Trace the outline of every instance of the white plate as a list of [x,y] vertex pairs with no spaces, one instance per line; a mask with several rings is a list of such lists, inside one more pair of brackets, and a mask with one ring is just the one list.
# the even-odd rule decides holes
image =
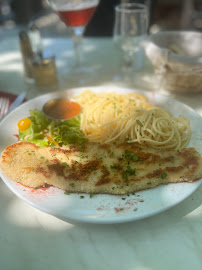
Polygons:
[[[87,194],[75,194],[65,195],[63,190],[57,188],[51,187],[47,189],[39,189],[37,190],[24,187],[8,178],[0,170],[0,175],[7,186],[20,198],[28,203],[44,212],[48,213],[61,219],[70,222],[106,223],[120,223],[142,219],[164,211],[181,202],[195,191],[201,183],[201,180],[191,183],[187,183],[171,184],[144,191],[139,192],[134,195],[127,196],[119,195],[95,195],[91,198]],[[201,138],[202,130],[202,118],[193,110],[187,106],[177,101],[164,96],[159,95],[153,92],[146,92],[140,91],[147,96],[150,102],[163,107],[176,116],[181,114],[190,119],[192,132],[192,138],[189,146],[195,147],[202,155],[202,142]],[[30,109],[41,109],[44,103],[50,99],[58,96],[59,93],[51,93],[36,98],[25,103],[8,115],[0,125],[0,153],[7,146],[17,141],[15,134],[17,134],[17,122],[21,119],[27,117]],[[134,92],[135,90],[112,87],[90,87],[91,90],[98,92],[108,91],[106,92],[129,93]],[[72,97],[76,95],[87,87],[65,91],[60,94]],[[84,198],[79,197],[83,195]]]

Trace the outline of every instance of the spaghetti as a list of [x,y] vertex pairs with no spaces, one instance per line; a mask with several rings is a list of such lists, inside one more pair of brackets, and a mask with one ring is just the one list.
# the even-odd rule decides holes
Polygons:
[[154,106],[148,102],[145,96],[136,93],[132,94],[99,93],[94,93],[90,91],[85,91],[77,97],[78,101],[83,107],[83,112],[81,122],[81,128],[87,137],[92,141],[104,143],[116,143],[120,144],[125,142],[142,144],[159,149],[174,149],[178,150],[187,146],[191,137],[191,132],[188,118],[181,116],[175,118],[168,112],[162,108]]

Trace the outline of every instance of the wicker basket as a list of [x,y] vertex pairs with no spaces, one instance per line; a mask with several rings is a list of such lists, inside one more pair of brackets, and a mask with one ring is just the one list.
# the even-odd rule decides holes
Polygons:
[[143,44],[146,54],[148,58],[151,62],[157,75],[161,75],[161,84],[163,88],[170,91],[180,93],[193,93],[202,92],[202,34],[197,32],[193,32],[181,31],[178,32],[174,31],[165,31],[150,36],[148,40]]

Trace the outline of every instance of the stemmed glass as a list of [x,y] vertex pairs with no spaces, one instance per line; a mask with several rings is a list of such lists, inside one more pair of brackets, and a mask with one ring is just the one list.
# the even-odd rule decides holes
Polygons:
[[93,15],[100,0],[48,0],[49,4],[59,17],[70,29],[73,41],[74,49],[74,57],[75,61],[74,66],[71,67],[71,78],[75,76],[76,80],[81,83],[88,79],[88,75],[93,72],[89,67],[82,63],[81,50],[83,35],[85,28],[89,22]]
[[115,44],[123,53],[123,58],[124,62],[123,67],[123,71],[124,75],[123,79],[128,81],[131,79],[133,72],[133,66],[135,62],[135,56],[140,49],[142,41],[144,40],[147,34],[148,23],[149,13],[148,6],[143,4],[129,3],[124,3],[115,7],[115,22],[114,26],[113,39]]

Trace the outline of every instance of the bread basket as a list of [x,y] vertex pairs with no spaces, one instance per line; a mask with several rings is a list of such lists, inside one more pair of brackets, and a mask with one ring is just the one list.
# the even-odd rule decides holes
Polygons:
[[183,93],[197,93],[202,92],[202,34],[198,32],[182,31],[164,31],[151,35],[143,44],[146,55],[152,64],[156,74],[160,75],[161,81],[161,87],[167,90],[172,92]]

